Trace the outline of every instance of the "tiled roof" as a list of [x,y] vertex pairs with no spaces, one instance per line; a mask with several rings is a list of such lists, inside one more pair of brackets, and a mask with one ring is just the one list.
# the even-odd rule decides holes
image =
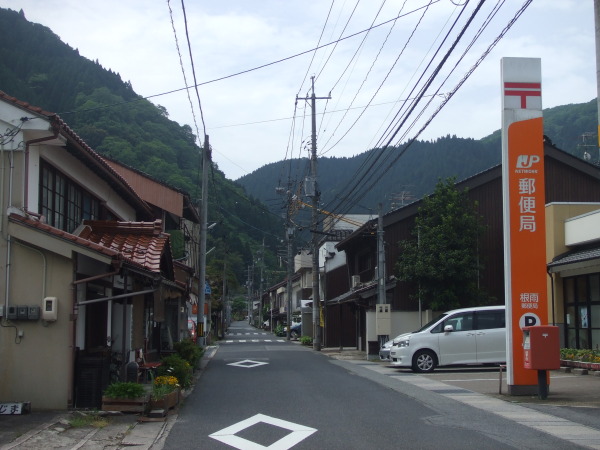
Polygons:
[[553,261],[548,264],[549,268],[565,265],[595,260],[600,260],[600,248],[596,247],[597,248],[590,248],[582,250],[573,250],[555,257]]
[[119,253],[129,260],[135,262],[156,273],[161,273],[161,259],[164,253],[169,247],[169,235],[162,232],[162,221],[157,220],[153,222],[125,222],[103,221],[84,221],[85,228],[78,236]]
[[161,232],[161,221],[149,222],[118,222],[96,221],[83,221],[88,226],[78,235],[68,233],[29,217],[11,213],[8,220],[10,220],[69,241],[76,245],[87,248],[134,266],[157,274],[161,273],[160,261],[165,250],[170,254],[169,235]]
[[40,221],[14,213],[9,214],[9,220],[20,223],[27,226],[52,235],[58,237],[65,239],[79,246],[85,247],[111,257],[118,257],[119,253],[116,251],[72,234],[58,229]]
[[56,116],[56,113],[49,112],[39,107],[31,105],[29,103],[19,100],[16,98],[9,95],[2,91],[0,91],[0,98],[5,100],[8,102],[13,104],[18,107],[22,109],[28,110],[34,113],[42,115],[49,117]]

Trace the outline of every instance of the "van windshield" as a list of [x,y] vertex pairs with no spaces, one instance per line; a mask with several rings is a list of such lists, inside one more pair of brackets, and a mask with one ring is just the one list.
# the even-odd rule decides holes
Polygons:
[[423,331],[441,319],[447,316],[447,313],[443,313],[430,321],[419,329],[413,332],[413,333],[417,333]]

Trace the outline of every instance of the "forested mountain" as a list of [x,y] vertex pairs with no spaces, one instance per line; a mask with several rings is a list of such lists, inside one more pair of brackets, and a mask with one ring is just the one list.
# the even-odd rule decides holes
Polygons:
[[[129,83],[122,80],[119,74],[104,68],[99,63],[80,56],[77,50],[64,43],[47,27],[27,21],[23,13],[0,8],[0,89],[9,95],[49,111],[55,112],[96,151],[145,173],[160,181],[190,194],[196,202],[200,195],[200,149],[189,125],[181,126],[168,118],[168,112],[136,94]],[[207,274],[213,271],[221,276],[224,257],[231,273],[228,275],[230,286],[243,285],[247,275],[247,268],[255,260],[265,244],[265,256],[260,259],[276,269],[276,247],[283,230],[279,217],[270,213],[264,205],[247,195],[240,186],[226,178],[214,165],[209,175],[209,206],[208,221],[220,223],[211,231],[207,248],[216,247],[208,260]]]
[[[499,130],[480,140],[448,136],[431,141],[415,141],[400,158],[396,158],[405,145],[384,150],[374,149],[352,158],[326,157],[318,159],[318,182],[324,209],[340,213],[376,213],[378,202],[383,203],[384,211],[419,198],[433,191],[438,180],[453,177],[461,180],[499,164],[501,160],[501,136]],[[544,110],[544,132],[558,148],[580,157],[587,151],[596,163],[599,158],[596,134],[598,116],[596,100],[585,103],[560,106]],[[274,186],[299,185],[308,172],[308,159],[295,159],[267,165],[237,180],[252,195],[276,209],[279,205],[274,200]],[[380,161],[386,160],[388,165],[379,171],[384,174],[371,181],[357,176],[369,161],[373,161],[378,156]],[[344,202],[350,190],[357,187],[348,198],[354,201]]]
[[[199,198],[200,175],[200,151],[191,127],[171,121],[166,110],[142,98],[115,72],[79,55],[78,51],[65,44],[47,27],[27,21],[23,13],[0,8],[0,90],[29,103],[57,113],[95,150],[188,193],[195,199]],[[385,211],[430,193],[439,179],[454,176],[460,180],[498,164],[501,157],[500,131],[478,140],[445,136],[432,141],[416,141],[408,148],[374,149],[351,158],[318,158],[318,182],[323,209],[338,213],[376,213],[378,203],[383,203]],[[277,245],[284,230],[280,218],[285,197],[276,195],[276,187],[289,189],[302,198],[301,182],[309,171],[309,161],[296,159],[269,164],[233,182],[214,166],[210,174],[209,221],[219,222],[209,236],[208,248],[214,247],[207,270],[219,277],[226,257],[232,284],[242,285],[247,275],[246,267],[258,259],[266,264],[265,285],[281,281],[276,262]],[[545,134],[561,149],[581,157],[587,150],[595,163],[599,157],[596,145],[597,114],[596,100],[587,103],[555,107],[544,111]],[[379,172],[364,172],[364,167],[379,166]],[[586,142],[581,136],[591,133]]]

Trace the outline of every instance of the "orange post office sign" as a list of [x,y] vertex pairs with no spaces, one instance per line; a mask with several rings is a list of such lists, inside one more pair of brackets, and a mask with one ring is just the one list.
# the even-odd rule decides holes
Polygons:
[[541,101],[541,61],[536,58],[502,58],[503,113],[502,148],[504,235],[505,273],[505,289],[507,320],[507,376],[509,395],[528,394],[537,390],[537,374],[524,367],[523,335],[522,328],[547,324],[548,311],[546,259],[544,152],[543,143],[543,125]]

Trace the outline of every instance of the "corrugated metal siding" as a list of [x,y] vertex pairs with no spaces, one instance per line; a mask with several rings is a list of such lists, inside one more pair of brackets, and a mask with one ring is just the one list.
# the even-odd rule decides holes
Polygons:
[[182,194],[171,188],[164,186],[159,183],[137,173],[112,161],[106,161],[117,173],[122,176],[142,199],[147,202],[173,214],[179,217],[184,217],[184,199]]

